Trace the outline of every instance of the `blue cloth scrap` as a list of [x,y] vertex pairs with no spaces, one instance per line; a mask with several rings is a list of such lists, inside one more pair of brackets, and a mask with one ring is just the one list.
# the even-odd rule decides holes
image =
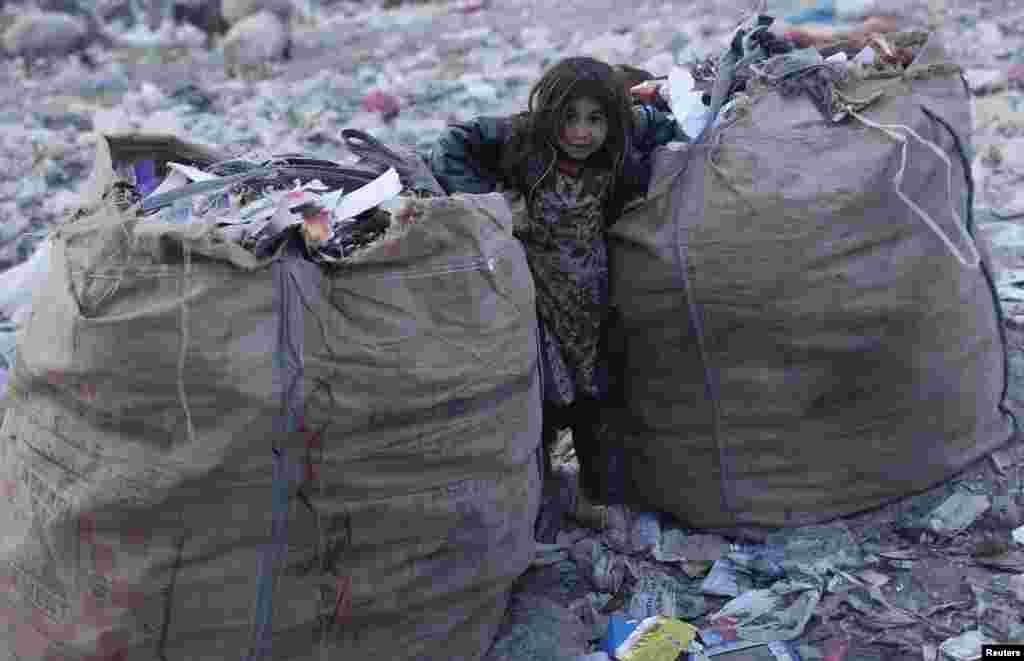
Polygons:
[[148,159],[139,161],[134,164],[136,187],[140,194],[144,197],[148,195],[157,187],[155,165],[154,161]]

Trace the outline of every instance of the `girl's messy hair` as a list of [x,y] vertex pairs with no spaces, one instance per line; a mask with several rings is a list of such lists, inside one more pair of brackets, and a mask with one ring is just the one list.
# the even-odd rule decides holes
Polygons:
[[538,153],[548,155],[545,176],[549,175],[557,155],[557,133],[565,120],[569,102],[582,97],[591,97],[602,107],[608,121],[608,134],[602,149],[592,157],[611,170],[612,175],[608,200],[613,201],[619,196],[625,158],[632,147],[633,125],[632,105],[627,95],[620,75],[611,65],[589,57],[570,57],[560,61],[548,69],[531,90],[527,112],[517,116],[514,146],[508,152],[508,160],[505,165],[508,170],[521,171],[529,155]]

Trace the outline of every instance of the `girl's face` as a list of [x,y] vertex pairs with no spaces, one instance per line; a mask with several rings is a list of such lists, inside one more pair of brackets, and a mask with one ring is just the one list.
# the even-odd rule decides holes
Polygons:
[[559,147],[572,159],[582,161],[599,151],[603,146],[608,134],[608,118],[599,103],[590,97],[581,97],[570,101],[567,106],[564,121],[558,136]]

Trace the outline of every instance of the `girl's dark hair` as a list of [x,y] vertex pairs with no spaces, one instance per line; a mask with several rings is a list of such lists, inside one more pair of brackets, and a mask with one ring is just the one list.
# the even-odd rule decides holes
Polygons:
[[[603,108],[608,124],[608,133],[602,149],[591,158],[612,171],[606,211],[621,207],[623,168],[626,156],[632,148],[633,116],[631,103],[626,93],[620,74],[610,65],[590,57],[569,57],[551,66],[531,90],[527,112],[515,116],[513,128],[514,135],[501,167],[523,184],[527,184],[525,169],[529,156],[542,153],[545,157],[545,168],[540,180],[550,175],[558,155],[557,136],[566,114],[570,102],[582,97],[592,98]],[[524,190],[526,197],[531,197],[534,190]],[[537,187],[538,182],[530,182],[533,189]]]

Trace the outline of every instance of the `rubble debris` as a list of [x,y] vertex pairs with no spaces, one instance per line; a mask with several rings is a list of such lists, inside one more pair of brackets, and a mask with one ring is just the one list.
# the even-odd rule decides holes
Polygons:
[[94,64],[86,51],[96,40],[104,40],[109,44],[114,43],[95,20],[58,12],[44,12],[38,11],[19,14],[11,25],[3,32],[2,39],[3,50],[11,56],[24,58],[28,67],[36,60],[77,54],[82,57],[87,64]]
[[220,14],[229,25],[234,25],[249,17],[262,12],[268,12],[273,14],[283,21],[287,21],[295,10],[295,6],[292,0],[220,0]]
[[205,45],[208,49],[213,47],[216,38],[225,36],[230,26],[221,11],[219,0],[174,0],[171,9],[171,18],[175,24],[181,25],[185,24],[193,26],[200,30],[205,37]]
[[548,659],[553,650],[557,650],[560,658],[567,660],[587,652],[586,632],[581,622],[564,606],[548,598],[522,593],[512,595],[507,615],[490,649],[482,661],[520,661],[524,659]]
[[265,11],[247,17],[232,26],[225,37],[223,45],[225,70],[229,77],[245,76],[253,74],[266,76],[268,67],[276,61],[290,58],[291,38],[288,26],[275,14]]
[[986,495],[973,495],[962,492],[958,492],[945,501],[935,510],[931,514],[928,520],[928,528],[939,535],[951,535],[966,529],[991,507],[991,501]]

